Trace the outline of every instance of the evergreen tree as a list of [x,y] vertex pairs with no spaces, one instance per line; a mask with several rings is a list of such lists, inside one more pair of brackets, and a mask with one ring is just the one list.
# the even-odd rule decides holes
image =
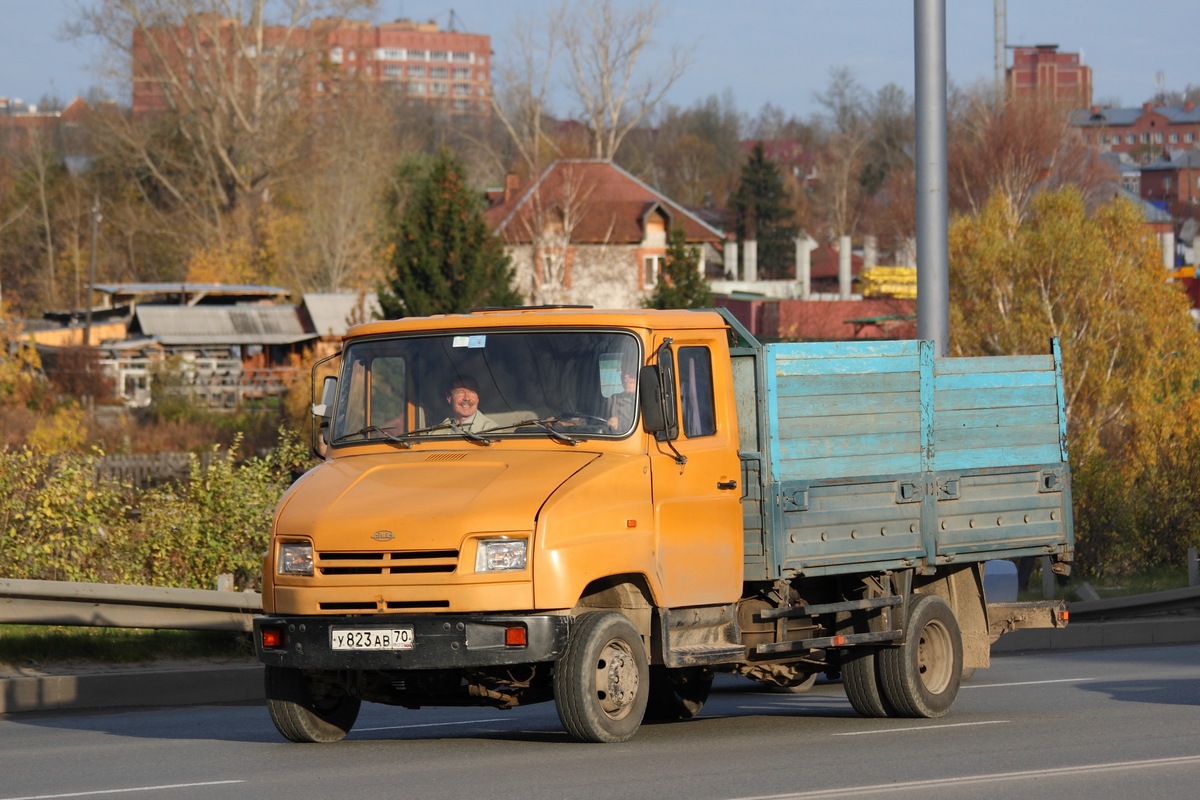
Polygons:
[[777,164],[766,157],[763,144],[759,141],[743,167],[740,180],[731,199],[735,217],[735,227],[739,243],[752,239],[757,241],[758,273],[760,278],[786,278],[794,267],[794,240],[798,233],[793,209],[789,206],[789,197]]
[[[523,299],[512,287],[514,271],[499,239],[491,233],[482,217],[482,198],[467,186],[461,165],[450,153],[443,151],[422,176],[417,178],[398,219],[394,220],[390,277],[378,293],[384,318],[463,312],[475,307],[520,305]],[[399,183],[404,184],[405,175],[402,167]]]
[[712,306],[712,294],[700,268],[700,249],[687,245],[684,233],[681,229],[674,229],[671,235],[663,266],[652,294],[645,302],[645,307],[658,309],[679,308],[705,308]]

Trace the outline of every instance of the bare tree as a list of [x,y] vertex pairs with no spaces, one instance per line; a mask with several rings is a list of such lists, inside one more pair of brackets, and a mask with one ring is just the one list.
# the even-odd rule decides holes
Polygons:
[[993,194],[1000,193],[1007,199],[1015,215],[1020,219],[1036,191],[1070,184],[1077,186],[1091,202],[1101,200],[1112,175],[1091,150],[1072,132],[1066,108],[1037,97],[1015,97],[997,105],[989,92],[970,95],[960,104],[962,110],[951,118],[949,142],[949,196],[951,209],[980,213]]
[[551,76],[559,53],[561,32],[566,14],[566,4],[550,12],[540,26],[531,26],[526,19],[515,22],[512,29],[512,45],[508,52],[512,54],[510,60],[493,62],[499,89],[492,94],[492,106],[497,118],[508,133],[529,176],[533,177],[547,161],[542,154],[547,150],[554,156],[557,148],[543,127],[546,119]]
[[828,116],[829,134],[820,154],[820,171],[822,178],[819,189],[818,198],[830,236],[852,235],[856,230],[861,212],[863,194],[860,179],[871,138],[869,107],[869,97],[847,67],[831,68],[829,85],[825,91],[816,95],[816,99],[826,110]]
[[586,0],[571,6],[563,28],[564,45],[571,65],[571,90],[580,105],[592,139],[592,157],[611,162],[628,133],[640,124],[687,68],[690,54],[673,47],[667,65],[653,70],[653,77],[639,78],[639,59],[648,52],[652,34],[662,27],[663,15],[656,0],[623,12],[616,9],[613,0]]
[[560,304],[568,301],[570,289],[568,277],[573,256],[574,232],[591,210],[590,200],[595,187],[586,180],[586,172],[571,162],[565,162],[555,170],[557,179],[552,186],[540,180],[529,198],[529,212],[522,222],[531,245],[532,286],[531,299],[534,304]]
[[[389,179],[389,170],[379,168],[380,164],[393,164],[399,159],[401,144],[394,135],[395,108],[376,92],[364,91],[341,96],[325,117],[325,123],[314,131],[313,163],[309,171],[287,187],[300,206],[304,235],[291,262],[294,269],[292,280],[299,288],[322,291],[344,291],[355,287],[377,285],[382,279],[378,248],[382,231],[383,199]],[[372,154],[370,158],[362,158],[364,152]]]
[[313,106],[301,100],[314,81],[322,40],[308,26],[323,16],[339,14],[371,4],[367,0],[95,0],[80,7],[72,32],[102,39],[124,64],[123,80],[132,80],[136,96],[145,91],[156,106],[154,120],[113,114],[104,118],[114,126],[107,133],[125,149],[161,204],[168,204],[192,226],[207,231],[208,237],[220,242],[245,230],[226,230],[245,204],[259,202],[265,193],[306,163],[307,115]]

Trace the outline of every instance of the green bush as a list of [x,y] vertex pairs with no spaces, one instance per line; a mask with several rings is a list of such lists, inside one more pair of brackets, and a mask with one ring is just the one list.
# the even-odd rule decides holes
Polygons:
[[279,445],[269,455],[238,461],[239,436],[226,452],[215,446],[210,464],[193,454],[187,481],[139,492],[126,485],[97,482],[95,463],[100,454],[47,456],[28,448],[0,451],[0,567],[1,577],[115,583],[212,589],[220,574],[231,573],[239,590],[260,586],[261,555],[267,547],[274,508],[295,474],[307,465],[307,451],[297,434],[282,431]]

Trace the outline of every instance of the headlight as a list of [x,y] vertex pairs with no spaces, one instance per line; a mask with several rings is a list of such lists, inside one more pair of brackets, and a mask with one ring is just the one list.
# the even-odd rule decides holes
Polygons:
[[277,564],[277,573],[287,575],[295,575],[312,576],[314,571],[313,560],[313,549],[310,543],[284,543],[279,545]]
[[526,569],[527,559],[527,539],[483,539],[478,541],[478,546],[475,567],[477,573],[504,571],[517,571]]

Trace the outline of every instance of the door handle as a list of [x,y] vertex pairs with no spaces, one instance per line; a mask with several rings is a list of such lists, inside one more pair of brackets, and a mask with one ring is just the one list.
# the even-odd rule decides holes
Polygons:
[[736,480],[730,480],[728,481],[719,481],[717,484],[717,488],[720,490],[736,490],[738,485]]

